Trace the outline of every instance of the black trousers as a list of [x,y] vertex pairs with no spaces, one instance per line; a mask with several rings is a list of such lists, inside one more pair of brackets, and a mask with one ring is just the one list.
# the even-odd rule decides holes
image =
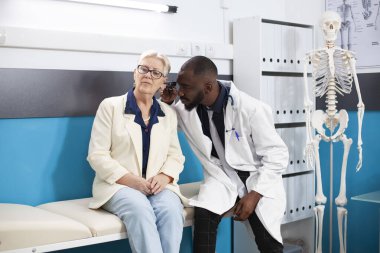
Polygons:
[[[216,242],[217,228],[222,218],[222,216],[214,213],[206,209],[195,207],[194,222],[194,229],[193,252],[196,253],[215,253]],[[273,238],[266,229],[261,222],[254,211],[248,219],[253,231],[255,238],[256,243],[261,253],[283,253],[283,245]],[[238,175],[244,183],[249,176],[249,172],[238,171]]]

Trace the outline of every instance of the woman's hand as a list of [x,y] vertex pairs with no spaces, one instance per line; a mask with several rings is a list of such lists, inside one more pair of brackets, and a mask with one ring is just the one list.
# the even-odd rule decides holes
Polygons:
[[118,180],[116,183],[124,185],[139,191],[146,195],[148,195],[152,194],[151,191],[150,182],[143,178],[142,177],[136,176],[130,173],[128,173]]
[[154,194],[155,195],[162,191],[166,186],[169,183],[174,179],[162,173],[159,174],[147,180],[150,184],[151,195],[152,194]]

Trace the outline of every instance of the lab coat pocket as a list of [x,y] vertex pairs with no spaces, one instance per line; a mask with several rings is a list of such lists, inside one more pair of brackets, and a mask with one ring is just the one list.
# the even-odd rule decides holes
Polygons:
[[226,160],[230,165],[231,166],[237,169],[238,169],[239,166],[253,164],[253,158],[249,143],[247,142],[250,140],[245,137],[232,135],[231,135],[230,139],[227,145],[226,146]]

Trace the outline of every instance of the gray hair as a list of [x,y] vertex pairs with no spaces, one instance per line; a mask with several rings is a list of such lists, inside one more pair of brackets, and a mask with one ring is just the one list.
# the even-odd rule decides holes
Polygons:
[[143,59],[151,57],[157,58],[157,59],[161,60],[164,66],[164,73],[163,73],[166,77],[169,72],[171,68],[171,66],[169,60],[166,55],[156,52],[158,51],[152,50],[148,50],[144,52],[140,55],[140,57],[138,63],[140,63]]

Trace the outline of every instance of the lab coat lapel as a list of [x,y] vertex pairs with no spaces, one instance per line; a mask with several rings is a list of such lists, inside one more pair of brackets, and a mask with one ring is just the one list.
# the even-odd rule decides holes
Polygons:
[[141,126],[138,124],[134,122],[135,116],[136,115],[130,114],[123,114],[126,118],[126,122],[125,126],[131,137],[132,141],[138,161],[138,164],[140,173],[142,173],[142,139]]
[[[233,127],[234,120],[233,118],[234,116],[233,109],[230,103],[228,103],[225,110],[225,115],[224,119],[225,123],[225,130],[230,131]],[[226,133],[228,133],[227,131]]]
[[[158,122],[157,123],[152,125],[151,133],[150,136],[150,140],[149,155],[147,167],[147,173],[151,172],[150,168],[153,167],[151,168],[155,167],[152,164],[156,163],[156,159],[161,156],[158,154],[161,152],[160,143],[163,143],[168,140],[165,140],[172,137],[165,134],[165,125],[162,117],[156,117],[158,118]],[[148,177],[150,175],[147,175],[147,179]]]
[[203,154],[207,154],[208,157],[210,157],[212,148],[212,143],[210,139],[206,136],[203,133],[200,119],[199,118],[196,108],[192,109],[190,112],[186,110],[182,103],[183,108],[180,112],[183,123],[182,129],[188,133],[187,138],[195,144],[200,150]]

